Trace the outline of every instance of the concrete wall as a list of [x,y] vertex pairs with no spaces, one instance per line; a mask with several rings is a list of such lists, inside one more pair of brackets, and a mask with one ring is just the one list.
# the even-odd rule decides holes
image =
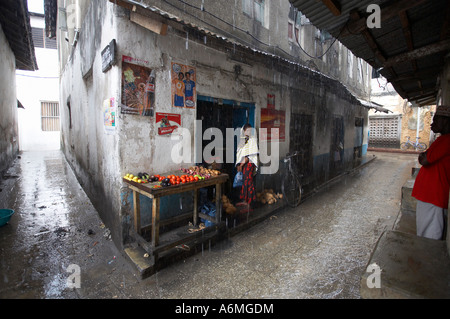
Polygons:
[[[56,49],[41,48],[35,47],[35,56],[40,70],[32,71],[16,70],[17,96],[26,109],[18,109],[19,139],[20,151],[49,150],[55,150],[60,149],[60,131],[43,131],[41,121],[41,102],[54,102],[59,103],[59,79],[58,52]],[[45,22],[43,17],[37,16],[31,16],[30,21],[31,27],[45,29]]]
[[3,31],[0,25],[0,74],[2,75],[0,78],[0,110],[1,114],[0,119],[0,172],[1,172],[8,168],[19,151],[18,130],[18,118],[16,88],[15,69],[16,71],[15,56],[11,49]]
[[35,48],[36,58],[39,66],[39,70],[34,72],[26,71],[17,71],[17,96],[26,109],[18,109],[19,137],[21,151],[48,150],[55,150],[60,149],[60,131],[43,131],[41,123],[41,102],[55,102],[59,103],[59,80],[58,65],[56,62],[58,57],[57,50]]
[[[95,3],[85,2],[88,6],[81,29],[79,40],[73,48],[69,45],[63,46],[60,52],[60,56],[69,60],[61,62],[62,68],[60,92],[61,126],[61,147],[68,161],[84,189],[99,212],[107,227],[113,230],[112,235],[116,243],[120,243],[120,225],[118,212],[120,211],[121,161],[119,154],[119,134],[107,134],[104,127],[103,114],[103,101],[109,97],[120,97],[120,70],[118,66],[114,67],[107,73],[102,72],[100,52],[113,38],[117,38],[117,28],[114,11],[116,7],[108,1],[96,1]],[[60,43],[65,43],[63,35]]]
[[[195,40],[170,28],[166,36],[158,35],[130,21],[126,10],[109,2],[92,1],[83,22],[78,42],[69,57],[68,63],[63,65],[61,78],[62,148],[75,173],[105,222],[113,231],[113,237],[118,244],[127,238],[132,222],[131,192],[121,181],[122,175],[139,172],[158,173],[179,169],[180,165],[171,159],[171,150],[179,142],[168,137],[158,135],[154,117],[133,115],[118,113],[116,130],[111,134],[107,134],[103,126],[102,104],[106,98],[121,99],[121,57],[125,55],[148,62],[148,67],[154,70],[156,78],[155,103],[156,112],[180,113],[183,127],[192,134],[188,145],[194,146],[196,109],[171,108],[171,90],[170,67],[172,61],[194,66],[197,72],[197,94],[215,98],[231,99],[240,102],[254,103],[256,129],[260,124],[260,110],[267,106],[267,93],[276,94],[276,109],[286,111],[286,140],[280,143],[280,156],[284,156],[289,149],[289,124],[291,111],[311,114],[314,120],[312,155],[314,159],[314,175],[318,183],[330,178],[331,129],[334,116],[341,116],[344,127],[344,150],[341,170],[352,167],[355,133],[355,117],[362,117],[364,121],[363,143],[367,144],[367,110],[362,108],[342,84],[316,72],[296,66],[278,65],[277,59],[270,59],[250,65],[229,59],[227,53],[208,47],[208,39]],[[116,65],[104,74],[101,69],[101,51],[112,39],[116,39],[118,60]],[[161,210],[161,220],[176,212],[179,200],[173,205],[161,203],[172,209]],[[242,72],[237,76],[234,68],[239,63]],[[184,168],[192,163],[183,163]],[[141,208],[149,204],[141,203]]]

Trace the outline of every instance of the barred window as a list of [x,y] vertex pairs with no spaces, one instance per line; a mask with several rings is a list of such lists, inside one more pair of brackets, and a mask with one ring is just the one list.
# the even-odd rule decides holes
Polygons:
[[41,102],[41,123],[42,131],[60,131],[60,120],[59,103],[57,102]]

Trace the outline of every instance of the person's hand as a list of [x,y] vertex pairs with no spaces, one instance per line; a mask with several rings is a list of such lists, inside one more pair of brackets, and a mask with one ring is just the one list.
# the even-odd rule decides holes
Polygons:
[[425,166],[431,164],[427,161],[426,152],[423,152],[419,154],[418,160],[421,165]]

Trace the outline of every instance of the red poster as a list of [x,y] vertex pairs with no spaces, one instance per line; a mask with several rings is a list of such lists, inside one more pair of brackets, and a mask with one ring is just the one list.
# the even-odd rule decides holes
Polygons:
[[[270,141],[270,140],[279,141],[285,141],[285,111],[266,108],[261,110],[261,121],[260,128],[265,130],[260,130],[261,134],[261,140],[265,140]],[[272,134],[271,128],[279,129]]]
[[163,135],[170,134],[176,129],[181,126],[181,115],[179,114],[165,113],[158,113],[157,111],[156,116],[156,124],[158,128],[158,135]]

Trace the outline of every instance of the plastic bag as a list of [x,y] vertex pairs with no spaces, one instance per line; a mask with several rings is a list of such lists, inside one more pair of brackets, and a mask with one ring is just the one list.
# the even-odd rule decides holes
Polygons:
[[[216,208],[215,204],[209,202],[207,203],[206,203],[202,206],[200,211],[205,214],[211,217],[215,218],[216,212]],[[208,227],[214,225],[214,223],[208,220],[202,218],[200,219],[205,225],[205,227]]]
[[243,173],[241,172],[237,172],[237,174],[236,174],[234,179],[233,186],[234,188],[241,187],[243,184]]

